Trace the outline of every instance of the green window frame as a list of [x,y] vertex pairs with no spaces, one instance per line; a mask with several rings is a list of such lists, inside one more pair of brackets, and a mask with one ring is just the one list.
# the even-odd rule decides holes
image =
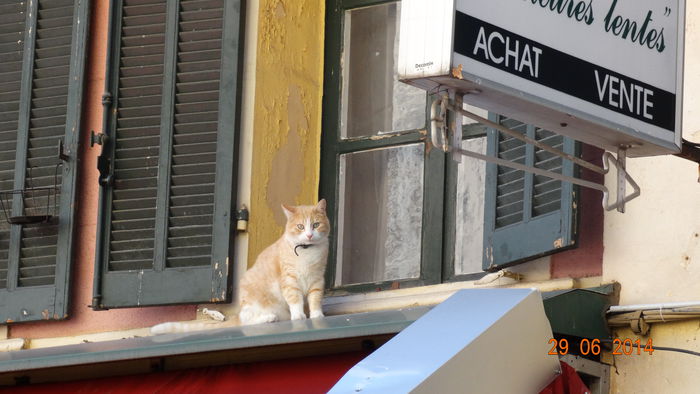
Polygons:
[[[427,146],[426,135],[427,122],[419,128],[386,135],[379,139],[369,137],[342,139],[340,129],[341,112],[342,78],[341,61],[340,56],[343,52],[344,15],[347,10],[388,3],[392,1],[362,0],[328,0],[326,10],[326,36],[324,81],[323,116],[322,123],[321,174],[320,195],[328,201],[329,206],[328,215],[332,225],[331,234],[338,234],[338,217],[340,156],[344,154],[355,153],[410,144],[423,144],[425,156],[423,180],[423,217],[420,271],[419,278],[346,285],[340,291],[358,292],[434,284],[440,282],[442,253],[442,222],[445,155]],[[327,286],[332,287],[335,282],[338,240],[336,236],[332,236],[329,251],[329,262],[326,274]]]
[[[344,44],[344,20],[347,11],[394,2],[385,0],[328,0],[326,10],[326,26],[323,130],[321,152],[321,181],[319,192],[329,203],[328,215],[333,226],[326,280],[329,294],[383,290],[465,280],[474,280],[483,276],[485,272],[462,274],[456,273],[455,258],[455,246],[456,238],[465,234],[457,234],[455,194],[457,190],[458,164],[442,151],[428,147],[426,137],[429,126],[427,115],[425,125],[418,129],[404,130],[394,134],[356,138],[341,138],[343,84],[342,55],[345,51]],[[340,181],[341,155],[404,145],[413,143],[425,144],[425,155],[423,181],[423,212],[421,242],[420,278],[383,281],[335,286],[338,255],[338,213],[341,188]],[[570,185],[562,187],[561,212],[545,215],[550,222],[559,224],[550,228],[543,224],[547,222],[525,217],[516,230],[496,228],[491,222],[496,220],[495,177],[487,175],[484,226],[484,254],[482,261],[483,271],[491,271],[571,247],[575,244],[576,222],[575,202],[577,198],[576,188]],[[532,231],[534,222],[540,223],[537,232],[546,228],[548,233],[540,244],[545,246],[528,251],[523,242],[512,247],[523,251],[502,256],[497,254],[496,260],[486,253],[494,250],[494,240],[501,246],[528,235],[527,231]],[[462,126],[462,140],[487,136],[487,151],[495,156],[495,130],[489,130],[480,123]],[[564,138],[567,153],[576,145],[572,139]],[[573,174],[575,167],[567,162],[564,166],[564,174]],[[539,152],[529,147],[527,151],[529,163]],[[491,174],[498,166],[488,164],[486,173]],[[448,113],[448,122],[456,122],[455,117]],[[534,126],[527,126],[529,130],[535,130]],[[428,105],[433,99],[428,95]],[[555,241],[561,238],[561,245]],[[557,236],[550,241],[552,234]],[[497,115],[490,115],[493,120]]]
[[[6,2],[0,5],[0,177],[0,189],[4,207],[0,225],[0,321],[9,323],[43,320],[59,320],[67,318],[76,196],[77,152],[81,123],[81,110],[90,2],[74,0],[41,0],[26,2]],[[44,215],[51,216],[47,222],[27,223],[28,218]],[[8,215],[16,222],[10,225]]]
[[100,193],[93,309],[155,305],[230,301],[232,293],[233,238],[231,234],[231,223],[235,215],[235,184],[239,106],[242,33],[242,0],[115,0],[111,9],[109,54],[106,80],[104,145],[98,164],[100,171]]

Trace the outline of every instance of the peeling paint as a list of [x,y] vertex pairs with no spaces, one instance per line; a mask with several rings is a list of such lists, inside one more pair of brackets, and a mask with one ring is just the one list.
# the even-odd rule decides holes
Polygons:
[[286,16],[284,5],[282,2],[278,2],[276,7],[275,10],[275,16],[278,18],[282,18]]
[[461,64],[460,63],[457,67],[453,67],[451,71],[451,73],[454,78],[463,79],[462,74],[463,65]]
[[563,239],[561,238],[559,238],[553,242],[553,247],[555,248],[559,248],[563,247]]
[[144,271],[140,270],[138,274],[138,280],[137,278],[138,285],[136,298],[137,306],[141,306],[142,291],[143,279]]
[[49,313],[48,309],[43,309],[41,313],[44,320],[49,320]]
[[258,28],[257,57],[255,79],[255,101],[252,176],[249,230],[249,265],[253,262],[258,253],[277,238],[282,231],[285,218],[279,206],[281,203],[300,204],[316,202],[319,182],[322,90],[323,86],[323,49],[325,2],[320,0],[261,0]]

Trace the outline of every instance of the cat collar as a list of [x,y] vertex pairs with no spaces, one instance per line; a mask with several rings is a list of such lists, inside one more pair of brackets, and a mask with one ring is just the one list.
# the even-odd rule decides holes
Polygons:
[[294,252],[296,256],[299,256],[296,249],[300,247],[304,249],[306,249],[314,245],[310,244],[299,244],[294,247]]

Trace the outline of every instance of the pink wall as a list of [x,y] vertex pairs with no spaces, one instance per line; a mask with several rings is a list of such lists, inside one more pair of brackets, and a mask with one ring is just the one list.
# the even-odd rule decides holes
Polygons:
[[[579,228],[578,248],[552,255],[550,269],[552,278],[572,277],[576,278],[602,275],[603,255],[603,219],[604,213],[601,203],[603,194],[596,190],[580,187]],[[601,159],[603,150],[584,144],[581,158],[595,164],[602,165]],[[603,184],[603,176],[584,169],[580,174],[583,179]]]
[[104,91],[104,84],[108,22],[108,1],[93,1],[92,5],[91,28],[89,39],[88,58],[86,69],[87,80],[84,101],[83,123],[79,155],[81,159],[78,186],[77,210],[71,290],[71,304],[68,320],[17,324],[10,325],[10,338],[42,338],[66,336],[97,332],[146,327],[165,321],[194,319],[196,306],[158,307],[101,311],[94,311],[88,307],[91,303],[97,220],[98,192],[96,158],[100,152],[100,145],[90,148],[90,130],[101,131],[102,125],[102,95]]

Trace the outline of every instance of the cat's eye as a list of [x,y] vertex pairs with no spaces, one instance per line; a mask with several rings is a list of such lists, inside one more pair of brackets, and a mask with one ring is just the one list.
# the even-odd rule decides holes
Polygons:
[[302,224],[297,224],[297,226],[296,227],[300,230],[304,230],[304,225]]
[[314,224],[313,222],[313,228],[315,229],[319,227],[320,225],[320,223],[319,222],[315,222]]

